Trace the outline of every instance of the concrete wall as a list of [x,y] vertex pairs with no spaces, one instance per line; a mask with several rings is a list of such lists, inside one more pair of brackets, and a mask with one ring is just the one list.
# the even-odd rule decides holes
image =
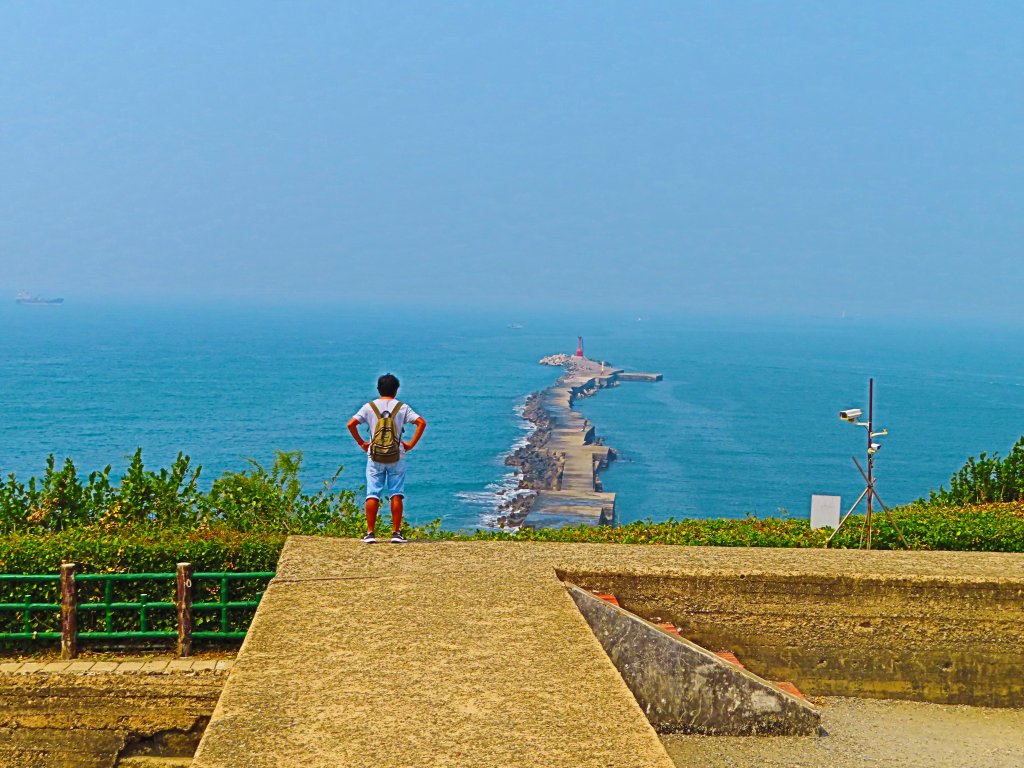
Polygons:
[[108,768],[119,764],[120,756],[134,755],[191,758],[218,699],[224,680],[224,675],[132,674],[0,674],[0,766],[43,768]]
[[772,574],[703,574],[690,577],[616,576],[568,572],[564,577],[587,589],[615,593],[623,607],[656,622],[667,621],[680,627],[683,635],[711,651],[732,650],[752,672],[769,679],[793,681],[805,694],[873,697],[988,706],[1024,706],[1024,589],[1019,581],[918,578],[886,578]]

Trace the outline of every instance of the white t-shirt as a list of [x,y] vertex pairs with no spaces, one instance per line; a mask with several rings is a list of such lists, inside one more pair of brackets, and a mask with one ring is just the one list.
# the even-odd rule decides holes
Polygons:
[[[403,402],[397,413],[391,414],[396,434],[402,439],[405,424],[417,421],[421,417]],[[360,408],[353,417],[358,423],[368,425],[371,441],[377,424],[378,418],[368,403]],[[389,398],[378,398],[373,401],[382,415],[391,410],[396,400]],[[405,449],[402,445],[400,453],[405,454]]]

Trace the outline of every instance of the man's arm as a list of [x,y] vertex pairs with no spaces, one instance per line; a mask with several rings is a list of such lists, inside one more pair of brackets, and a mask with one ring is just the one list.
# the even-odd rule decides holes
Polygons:
[[364,452],[368,451],[369,444],[363,439],[358,430],[358,427],[360,423],[356,418],[351,418],[347,424],[348,429],[353,438]]
[[420,417],[415,420],[412,423],[416,425],[416,430],[410,441],[403,441],[403,445],[406,451],[410,451],[414,448],[421,438],[426,426],[426,420]]

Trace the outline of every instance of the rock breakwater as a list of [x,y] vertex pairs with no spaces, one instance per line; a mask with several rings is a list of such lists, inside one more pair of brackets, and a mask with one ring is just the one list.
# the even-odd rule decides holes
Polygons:
[[518,476],[518,490],[501,503],[499,510],[498,524],[502,527],[517,527],[522,524],[534,502],[538,490],[556,488],[562,465],[562,458],[546,449],[551,430],[552,419],[543,406],[540,392],[528,396],[522,414],[523,418],[535,427],[524,445],[519,447],[506,457],[505,465],[516,468]]

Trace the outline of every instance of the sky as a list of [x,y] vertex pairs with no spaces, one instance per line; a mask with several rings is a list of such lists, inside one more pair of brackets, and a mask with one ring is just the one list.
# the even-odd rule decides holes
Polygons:
[[620,307],[625,311],[1016,319],[1024,272],[1024,6],[1016,2],[429,2],[18,3],[0,0],[0,288],[86,301],[114,299],[368,303],[386,286],[407,306]]

